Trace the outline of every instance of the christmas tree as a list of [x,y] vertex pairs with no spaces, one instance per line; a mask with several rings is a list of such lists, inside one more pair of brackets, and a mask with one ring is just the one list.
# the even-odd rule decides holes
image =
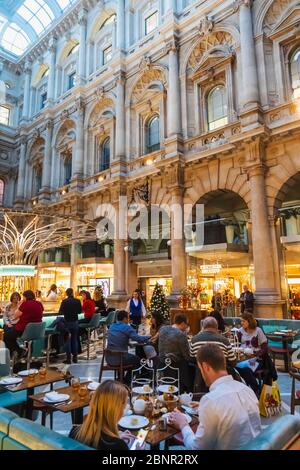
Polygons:
[[157,283],[154,289],[150,304],[150,313],[152,314],[154,313],[158,313],[163,317],[165,321],[169,321],[170,319],[170,310],[169,305],[161,285]]

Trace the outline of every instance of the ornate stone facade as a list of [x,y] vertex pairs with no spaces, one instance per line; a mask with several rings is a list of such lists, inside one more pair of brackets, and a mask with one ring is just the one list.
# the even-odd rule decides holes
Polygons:
[[[286,312],[287,290],[281,233],[279,227],[278,211],[288,202],[286,198],[300,169],[299,142],[299,120],[300,106],[291,67],[300,42],[295,30],[300,18],[299,2],[291,0],[269,0],[265,2],[235,2],[234,8],[225,1],[215,9],[214,2],[178,1],[177,11],[161,11],[160,6],[166,2],[138,2],[117,0],[93,6],[93,2],[86,2],[84,11],[76,5],[49,34],[53,39],[49,51],[46,37],[15,65],[11,62],[3,67],[16,83],[23,79],[24,91],[8,102],[12,106],[15,101],[14,128],[1,128],[0,175],[7,184],[6,204],[30,209],[34,201],[53,213],[86,215],[96,219],[97,207],[102,201],[114,203],[120,191],[130,196],[134,187],[148,180],[151,187],[151,203],[158,204],[174,202],[194,205],[201,200],[210,201],[209,194],[232,194],[241,198],[249,211],[249,265],[253,264],[257,296],[257,311],[259,315],[280,316]],[[120,242],[116,247],[115,266],[115,300],[121,299],[136,285],[138,260],[134,270]],[[177,243],[169,263],[173,281],[173,293],[177,295],[180,285],[186,281],[186,258],[184,245]],[[49,65],[47,106],[38,110],[39,88],[36,82],[42,64]],[[148,134],[149,122],[157,115],[159,119],[160,146],[149,153]],[[43,169],[43,194],[33,194],[33,173],[37,160]],[[224,92],[223,115],[212,109],[212,91],[217,87]],[[143,20],[147,20],[148,4],[150,13],[158,10],[158,25],[145,37]],[[112,43],[111,59],[104,60],[105,51],[96,46],[99,31]],[[103,143],[110,141],[110,166],[102,172],[100,162]],[[77,72],[74,86],[68,88],[68,80],[73,69]],[[68,56],[75,44],[80,44],[80,51]],[[53,125],[50,132],[44,125],[50,118]],[[114,22],[104,23],[114,14],[118,15]],[[66,171],[71,171],[69,183],[65,178]],[[72,169],[66,164],[71,159]]]

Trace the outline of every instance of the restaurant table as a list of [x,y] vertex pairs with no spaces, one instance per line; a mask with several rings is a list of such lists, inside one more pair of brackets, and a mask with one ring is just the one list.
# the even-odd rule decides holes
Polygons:
[[[40,393],[29,397],[32,401],[44,405],[48,412],[52,412],[59,411],[65,413],[72,412],[72,423],[78,425],[83,424],[83,409],[88,406],[89,406],[92,394],[92,392],[88,390],[88,392],[85,398],[80,398],[78,392],[74,390],[71,386],[60,388],[55,390],[55,391],[62,394],[66,394],[70,396],[70,398],[67,402],[61,403],[47,403],[43,400],[47,392]],[[88,381],[80,384],[81,385],[88,385],[92,381]]]
[[13,393],[22,391],[26,391],[27,398],[26,409],[26,418],[32,419],[32,411],[33,413],[32,401],[28,398],[34,393],[34,389],[37,387],[51,384],[51,391],[53,388],[53,383],[65,380],[65,378],[61,371],[51,370],[47,369],[46,377],[42,377],[37,373],[32,381],[28,376],[19,376],[23,381],[16,385],[6,386],[2,386],[0,387]]
[[[171,425],[167,424],[167,431],[159,431],[159,420],[161,416],[149,420],[150,424],[143,429],[151,429],[150,430],[146,438],[145,442],[150,445],[151,450],[159,450],[160,443],[165,442],[165,449],[163,450],[168,450],[169,444],[169,440],[180,432],[180,431]],[[198,423],[198,419],[193,416],[190,425],[191,427]],[[133,431],[129,430],[133,433],[132,434],[136,435],[139,431]],[[155,426],[155,430],[151,430],[152,426]],[[183,412],[185,410],[178,409]],[[121,428],[125,430],[127,428]]]
[[285,334],[283,331],[275,331],[271,333],[267,333],[266,335],[267,339],[275,341],[279,338],[281,339],[282,343],[282,349],[286,350],[286,352],[283,352],[284,362],[284,367],[283,372],[289,372],[289,351],[288,353],[289,345],[289,341],[294,338],[299,334],[299,330],[294,330]]

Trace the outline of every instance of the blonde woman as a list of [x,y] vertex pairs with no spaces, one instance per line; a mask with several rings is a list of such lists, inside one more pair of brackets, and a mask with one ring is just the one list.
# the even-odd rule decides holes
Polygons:
[[124,414],[128,399],[128,392],[126,387],[122,384],[115,381],[109,380],[104,382],[99,386],[94,394],[90,404],[89,413],[81,426],[73,427],[70,437],[79,441],[84,444],[99,450],[130,450],[125,440],[129,442],[135,437],[128,432],[119,434],[118,427],[118,423]]

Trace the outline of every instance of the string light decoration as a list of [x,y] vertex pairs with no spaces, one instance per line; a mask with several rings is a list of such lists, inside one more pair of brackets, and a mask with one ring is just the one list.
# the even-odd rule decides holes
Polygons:
[[154,289],[150,304],[150,312],[151,314],[155,313],[159,313],[163,317],[165,321],[169,321],[170,319],[170,308],[162,287],[159,283],[157,283]]

